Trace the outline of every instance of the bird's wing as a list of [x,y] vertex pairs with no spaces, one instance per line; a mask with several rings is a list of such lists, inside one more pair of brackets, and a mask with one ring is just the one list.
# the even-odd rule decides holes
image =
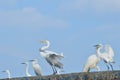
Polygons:
[[41,76],[42,75],[40,66],[38,65],[40,64],[36,64],[33,66],[34,70],[34,71],[37,76]]
[[61,69],[63,68],[63,64],[60,62],[58,62],[54,65],[57,67]]
[[48,57],[46,57],[47,62],[51,65],[53,65],[59,68],[63,68],[63,64],[60,62],[58,61],[61,59],[61,55],[51,54],[49,54]]
[[110,57],[113,57],[114,56],[114,52],[111,46],[110,45],[106,45],[105,48],[105,52],[109,54]]
[[50,53],[49,57],[54,60],[57,61],[61,59],[61,55],[51,54]]
[[59,54],[55,52],[46,50],[44,51],[49,54],[50,57],[55,58],[61,59],[65,57],[64,56],[63,53]]

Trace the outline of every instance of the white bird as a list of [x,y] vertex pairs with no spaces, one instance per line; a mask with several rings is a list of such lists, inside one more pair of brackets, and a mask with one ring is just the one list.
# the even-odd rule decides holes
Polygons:
[[25,64],[26,66],[26,72],[25,70],[26,73],[27,78],[28,77],[33,76],[29,73],[28,68],[29,70],[29,63],[27,62],[22,63],[20,64]]
[[39,66],[38,61],[37,59],[32,59],[34,60],[29,60],[32,62],[32,66],[36,75],[38,76],[42,76],[40,64]]
[[[105,45],[105,52],[103,52],[103,53],[99,51],[98,54],[100,58],[104,61],[109,71],[109,66],[110,64],[112,71],[113,69],[113,67],[111,63],[115,63],[113,59],[114,55],[114,52],[111,46],[109,45]],[[104,47],[102,45],[98,44],[98,45],[95,46],[99,47]]]
[[99,65],[98,67],[97,65],[100,60],[100,59],[96,54],[92,54],[94,55],[89,56],[85,65],[83,69],[83,72],[89,72],[91,70],[89,69],[94,69],[94,68],[98,70],[96,71],[100,71]]
[[9,70],[5,70],[1,72],[6,72],[7,73],[9,80],[11,77],[11,75]]
[[38,50],[40,50],[40,55],[44,58],[45,58],[47,62],[51,65],[53,72],[53,74],[56,74],[57,72],[56,67],[60,68],[61,70],[63,68],[63,64],[60,62],[58,61],[64,57],[65,56],[61,53],[62,54],[58,54],[58,53],[47,50],[49,48],[50,44],[51,43],[47,40],[41,40],[42,45],[43,44],[46,44],[46,46],[44,46]]
[[102,48],[100,47],[96,47],[96,54],[94,54],[89,56],[83,69],[83,72],[89,72],[91,68],[92,69],[94,69],[94,68],[98,70],[96,71],[100,71],[99,65],[98,67],[97,65],[100,60],[100,58],[97,53],[98,53],[98,51]]

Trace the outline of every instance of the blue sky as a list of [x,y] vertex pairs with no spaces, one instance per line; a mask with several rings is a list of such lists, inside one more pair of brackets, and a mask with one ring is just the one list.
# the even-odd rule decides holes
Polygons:
[[[0,60],[1,66],[0,64],[0,69],[1,71],[7,69],[11,70],[11,76],[14,77],[20,77],[25,76],[25,66],[20,64],[22,62],[28,61],[28,60],[36,58],[38,59],[42,69],[43,75],[48,75],[52,74],[52,72],[51,68],[47,63],[40,55],[38,49],[43,46],[40,44],[40,40],[45,39],[49,40],[51,43],[50,50],[57,52],[63,52],[65,56],[65,58],[61,61],[64,65],[65,74],[66,73],[68,73],[81,72],[84,65],[87,59],[87,57],[95,52],[93,45],[100,43],[103,44],[109,44],[113,47],[115,54],[114,59],[116,63],[114,65],[114,69],[116,70],[120,69],[120,60],[119,55],[120,57],[119,51],[120,41],[119,43],[120,37],[120,1],[118,0],[90,0],[92,1],[86,0],[0,0],[0,53],[1,57]],[[99,65],[102,71],[107,70],[107,69],[103,62],[101,62],[97,65]],[[5,78],[7,74],[0,72],[0,78]],[[30,64],[30,68],[29,71],[33,76],[35,75]]]

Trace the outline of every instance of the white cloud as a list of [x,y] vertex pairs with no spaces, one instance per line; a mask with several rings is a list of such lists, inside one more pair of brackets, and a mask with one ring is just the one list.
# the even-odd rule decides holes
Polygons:
[[66,26],[66,23],[59,19],[54,18],[50,16],[44,15],[38,12],[37,9],[30,7],[25,7],[25,8],[17,10],[0,10],[0,26],[7,27],[35,27],[33,28],[38,27],[52,27],[50,26],[55,27],[61,27]]

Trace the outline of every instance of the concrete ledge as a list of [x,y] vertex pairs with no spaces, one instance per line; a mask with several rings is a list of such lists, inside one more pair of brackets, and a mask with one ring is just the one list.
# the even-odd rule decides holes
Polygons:
[[41,76],[31,77],[23,77],[19,78],[5,79],[0,79],[1,80],[120,80],[120,71],[102,71],[100,72],[96,72],[82,73],[84,72],[76,73],[65,74],[57,75],[53,75],[45,76],[39,77]]

